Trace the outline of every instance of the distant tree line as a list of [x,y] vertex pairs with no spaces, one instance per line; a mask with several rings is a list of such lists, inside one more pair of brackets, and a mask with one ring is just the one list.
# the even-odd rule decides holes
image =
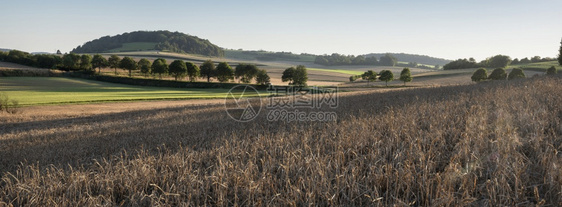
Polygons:
[[[489,76],[485,68],[479,68],[479,69],[475,71],[471,77],[471,80],[475,82],[480,82],[488,80],[512,80],[526,78],[526,77],[523,70],[519,68],[515,68],[510,71],[509,75],[504,68],[495,68]],[[557,69],[553,66],[552,66],[546,70],[546,75],[553,75],[557,74]]]
[[135,31],[137,32],[126,33],[114,36],[105,36],[88,42],[83,45],[79,46],[71,51],[73,53],[102,53],[114,49],[122,47],[124,43],[139,42],[151,42],[156,43],[154,50],[168,51],[180,53],[200,54],[210,56],[216,56],[220,57],[224,56],[224,51],[219,47],[211,43],[210,41],[193,36],[178,32],[162,31]]
[[[387,87],[389,81],[393,81],[394,79],[394,74],[389,70],[383,70],[379,73],[378,74],[372,70],[369,70],[360,75],[354,75],[349,78],[350,82],[353,82],[360,78],[364,79],[362,80],[367,80],[367,84],[368,86],[370,82],[374,82],[378,79],[382,81],[385,81]],[[405,86],[407,82],[411,82],[413,79],[411,72],[409,68],[405,68],[401,71],[400,75],[399,80],[403,81]]]
[[521,64],[525,64],[534,63],[543,62],[556,61],[556,59],[552,58],[547,58],[549,57],[543,58],[542,58],[539,56],[533,56],[535,57],[531,57],[530,59],[526,57],[520,60],[517,58],[514,59],[511,63],[512,65]]
[[264,53],[258,54],[256,55],[256,59],[262,61],[274,61],[279,59],[288,60],[298,60],[300,59],[299,55],[294,54],[290,52],[275,52],[271,53]]
[[543,62],[554,61],[557,59],[551,58],[542,58],[539,56],[535,56],[531,58],[527,58],[519,59],[516,58],[512,60],[509,56],[501,55],[496,55],[480,62],[475,62],[474,58],[464,59],[460,59],[450,62],[442,67],[446,70],[459,69],[478,68],[482,67],[491,68],[504,68],[510,65],[525,64]]
[[397,63],[397,59],[393,56],[391,54],[387,54],[383,56],[378,60],[373,56],[369,57],[361,56],[347,55],[343,55],[336,53],[330,55],[326,55],[316,56],[314,63],[322,65],[330,66],[345,65],[360,65],[383,66],[395,66]]
[[451,62],[443,66],[443,70],[462,69],[474,68],[485,67],[489,67],[491,68],[496,67],[500,67],[502,68],[507,66],[511,63],[512,59],[508,56],[502,55],[497,55],[492,57],[491,57],[484,60],[480,62],[476,62],[474,58],[464,59],[459,59]]

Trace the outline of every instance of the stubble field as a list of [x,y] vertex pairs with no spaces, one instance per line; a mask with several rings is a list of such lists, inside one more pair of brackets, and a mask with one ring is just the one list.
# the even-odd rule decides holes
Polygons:
[[524,80],[492,82],[462,86],[420,88],[396,91],[349,93],[339,98],[339,105],[335,110],[339,120],[330,122],[271,122],[266,119],[267,110],[253,121],[246,123],[235,122],[226,115],[222,103],[134,110],[105,114],[49,114],[34,116],[28,114],[0,115],[0,166],[2,177],[0,184],[0,204],[52,206],[57,205],[151,206],[158,205],[278,205],[301,206],[307,205],[442,206],[506,206],[562,205],[562,97],[559,77],[541,77]]

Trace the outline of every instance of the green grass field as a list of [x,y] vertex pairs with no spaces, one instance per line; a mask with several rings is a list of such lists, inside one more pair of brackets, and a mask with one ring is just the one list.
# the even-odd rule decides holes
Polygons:
[[562,68],[562,67],[560,67],[557,61],[549,61],[547,62],[540,62],[536,63],[522,64],[511,65],[508,67],[513,68],[521,68],[524,70],[528,70],[542,72],[546,72],[546,71],[549,67],[554,66],[559,70],[561,70]]
[[307,70],[317,71],[330,72],[346,74],[351,75],[360,75],[364,73],[364,71],[355,71],[351,70],[337,69],[329,69],[311,68],[307,68]]
[[153,50],[157,43],[151,42],[135,42],[133,43],[124,43],[122,47],[109,50],[109,52],[121,52],[136,51],[140,51]]
[[[19,104],[24,106],[33,105],[61,104],[68,103],[107,102],[122,101],[147,100],[182,99],[225,98],[228,93],[229,89],[190,89],[135,86],[102,82],[71,78],[51,77],[2,77],[0,80],[0,93],[4,93],[11,99],[19,101]],[[239,94],[242,92],[238,92],[234,94]]]

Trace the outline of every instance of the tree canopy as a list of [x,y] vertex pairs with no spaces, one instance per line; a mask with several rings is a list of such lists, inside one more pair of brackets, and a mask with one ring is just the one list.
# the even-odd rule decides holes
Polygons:
[[187,68],[186,63],[182,60],[174,60],[169,66],[169,74],[173,76],[177,82],[178,79],[181,79],[187,75]]
[[394,76],[392,72],[389,70],[384,70],[380,72],[380,77],[378,78],[382,81],[385,81],[386,82],[386,86],[388,86],[388,82],[394,80]]
[[212,60],[206,60],[200,67],[200,75],[203,77],[207,78],[207,81],[210,82],[211,77],[215,77],[216,71],[214,63]]
[[486,80],[488,78],[487,71],[485,68],[479,68],[479,69],[475,71],[471,77],[471,80],[475,82],[478,82]]
[[198,77],[200,76],[200,68],[198,66],[191,62],[186,62],[187,71],[187,75],[192,82]]
[[406,82],[410,82],[414,79],[413,78],[411,74],[411,72],[409,68],[404,68],[401,72],[400,76],[400,80],[404,82],[404,85],[406,85]]
[[137,64],[139,68],[141,73],[145,75],[143,76],[148,76],[149,72],[150,74],[150,69],[152,64],[148,59],[144,58],[143,58],[139,60],[138,64]]
[[558,58],[557,57],[559,65],[561,65],[562,67],[562,41],[561,39],[561,43],[560,43],[561,45],[560,45]]
[[154,60],[151,67],[152,70],[150,71],[154,74],[159,74],[160,79],[162,78],[162,74],[167,73],[168,71],[168,66],[165,59],[161,58],[157,58],[159,59]]
[[92,56],[87,54],[82,54],[80,60],[80,69],[83,70],[88,70],[92,69]]
[[133,58],[129,57],[124,57],[120,62],[119,67],[129,71],[129,77],[133,76],[132,75],[132,70],[136,70],[137,68],[137,66],[136,62]]
[[101,72],[101,68],[109,66],[109,63],[107,59],[101,55],[99,54],[95,54],[97,55],[94,55],[91,64],[92,62],[92,66],[95,70],[97,67],[99,71],[97,72]]
[[108,59],[109,66],[115,70],[115,74],[117,74],[117,68],[119,68],[120,60],[121,60],[119,56],[115,55],[111,55]]
[[295,67],[286,68],[282,75],[282,81],[285,82],[289,82],[289,85],[306,86],[308,79],[307,71],[305,66],[301,65],[298,65],[295,69]]
[[236,66],[234,74],[236,78],[240,78],[240,81],[244,83],[250,83],[256,76],[258,72],[258,69],[256,65],[252,64],[249,64],[241,63]]
[[78,55],[73,53],[68,53],[70,54],[65,54],[62,59],[62,63],[65,69],[66,68],[68,70],[75,70],[79,69],[79,65],[81,57],[81,56]]
[[485,62],[485,66],[491,68],[504,68],[508,66],[511,62],[511,58],[509,56],[501,55],[497,55],[486,59]]
[[227,62],[220,62],[216,68],[216,76],[218,81],[222,83],[224,82],[228,82],[230,80],[234,79],[234,71],[231,67]]
[[256,83],[262,85],[266,85],[270,83],[270,78],[266,71],[263,69],[258,69],[256,76]]
[[388,53],[381,57],[380,56],[379,65],[384,66],[395,66],[397,62],[397,59],[393,56],[392,55]]
[[377,77],[378,74],[372,70],[369,70],[365,72],[360,76],[365,80],[367,80],[367,84],[369,84],[369,82],[376,81]]
[[498,68],[494,69],[488,78],[492,80],[505,80],[507,78],[507,74],[504,68]]
[[512,69],[510,73],[508,75],[508,80],[512,80],[517,79],[525,78],[525,75],[522,69],[516,68],[514,69]]

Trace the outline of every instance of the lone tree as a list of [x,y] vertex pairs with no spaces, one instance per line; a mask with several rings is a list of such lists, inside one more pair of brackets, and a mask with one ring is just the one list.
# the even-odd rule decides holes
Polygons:
[[302,86],[306,86],[307,84],[308,77],[306,67],[302,65],[298,65],[293,76],[293,85]]
[[115,70],[115,75],[117,75],[117,68],[119,68],[120,61],[121,59],[116,55],[111,55],[108,59],[109,66]]
[[381,71],[379,79],[386,82],[386,86],[388,87],[388,82],[394,80],[394,76],[392,72],[389,70],[384,70],[382,71]]
[[507,76],[507,74],[504,68],[497,68],[493,70],[489,77],[489,79],[494,80],[506,80]]
[[508,78],[508,80],[520,79],[525,78],[525,75],[522,69],[516,68],[515,69],[511,69],[513,70],[509,73]]
[[189,78],[192,83],[196,78],[200,76],[200,68],[198,66],[191,62],[186,62],[187,71],[187,75]]
[[412,78],[411,72],[409,68],[404,68],[401,72],[400,76],[400,80],[404,82],[404,87],[406,84],[406,82],[411,82],[413,80],[413,76]]
[[159,74],[159,78],[162,79],[162,74],[167,73],[168,71],[168,66],[165,59],[159,58],[155,60],[154,60],[151,67],[153,75],[154,74]]
[[367,70],[369,71],[363,73],[362,76],[363,79],[366,80],[367,80],[367,84],[368,86],[370,82],[375,81],[376,81],[377,77],[378,74],[375,72],[371,70]]
[[222,83],[227,82],[230,80],[234,79],[234,71],[231,67],[227,62],[220,62],[216,68],[216,76],[218,81]]
[[152,64],[148,59],[144,58],[142,58],[138,63],[138,68],[139,68],[141,73],[146,77],[147,77],[150,72],[150,69]]
[[80,69],[83,70],[91,70],[92,68],[92,56],[87,54],[83,54],[80,59]]
[[282,81],[285,82],[289,81],[289,85],[306,86],[307,84],[308,77],[306,67],[302,65],[298,65],[296,68],[292,67],[288,68],[283,72],[282,77]]
[[94,69],[95,71],[95,68],[98,68],[98,73],[101,73],[101,68],[109,66],[109,64],[108,60],[101,55],[97,54],[93,56],[92,62],[92,66]]
[[241,82],[246,83],[250,83],[254,78],[257,74],[258,70],[257,66],[253,64],[249,64],[241,63],[240,64],[236,66],[235,71],[234,73],[236,78],[239,78]]
[[257,73],[256,74],[256,83],[262,85],[266,85],[270,83],[270,78],[266,71],[263,69],[258,69]]
[[124,69],[129,71],[129,77],[133,76],[132,75],[132,70],[136,70],[137,69],[137,65],[134,59],[130,57],[124,57],[120,62],[119,66]]
[[184,61],[180,60],[174,60],[169,66],[169,74],[173,76],[177,82],[178,79],[181,79],[187,75],[187,67]]
[[547,69],[546,74],[549,75],[555,75],[557,74],[557,70],[555,66],[551,66],[551,67]]
[[206,60],[200,67],[200,74],[202,77],[206,77],[208,82],[210,82],[210,79],[215,76],[216,71],[215,66],[212,60]]
[[487,71],[485,68],[480,68],[473,73],[472,78],[471,76],[472,81],[476,82],[480,82],[486,80],[488,78]]
[[559,65],[562,65],[562,39],[561,41],[561,45],[559,49],[558,61]]

